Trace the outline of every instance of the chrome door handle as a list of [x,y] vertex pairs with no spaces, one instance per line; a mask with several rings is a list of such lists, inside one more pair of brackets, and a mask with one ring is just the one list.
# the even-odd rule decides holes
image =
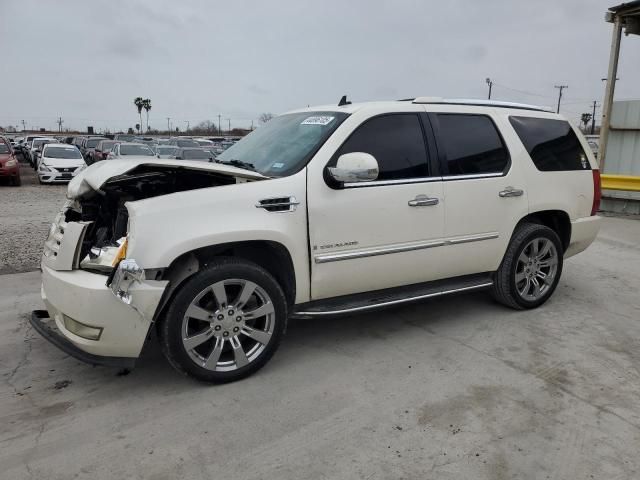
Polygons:
[[523,195],[524,191],[521,189],[516,189],[512,187],[506,187],[506,189],[499,192],[499,196],[502,198],[509,197],[518,197]]
[[425,195],[417,195],[414,199],[409,201],[408,204],[410,207],[427,206],[433,206],[439,203],[439,198],[431,198]]

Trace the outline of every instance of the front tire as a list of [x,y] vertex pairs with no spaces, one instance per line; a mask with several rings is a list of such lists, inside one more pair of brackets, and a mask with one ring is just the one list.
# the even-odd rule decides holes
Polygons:
[[288,314],[286,300],[282,289],[273,277],[261,267],[245,260],[221,257],[188,279],[175,296],[159,328],[160,341],[163,352],[172,366],[181,372],[204,382],[223,383],[234,381],[249,376],[266,364],[278,347],[284,331]]
[[516,228],[502,262],[494,277],[493,296],[497,301],[514,309],[530,309],[538,307],[548,300],[556,288],[562,272],[563,262],[563,246],[557,234],[551,229],[543,225],[530,223],[524,223]]

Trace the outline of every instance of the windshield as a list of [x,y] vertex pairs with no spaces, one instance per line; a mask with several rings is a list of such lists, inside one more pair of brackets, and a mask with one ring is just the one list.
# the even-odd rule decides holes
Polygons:
[[164,146],[160,146],[158,147],[157,148],[157,154],[164,155],[174,155],[178,149],[176,148],[178,147]]
[[177,140],[176,142],[177,146],[184,148],[189,147],[194,147],[196,148],[200,146],[197,142],[193,140],[186,139],[184,140]]
[[182,159],[191,160],[191,159],[196,160],[207,160],[213,157],[210,152],[200,149],[196,149],[192,150],[188,149],[183,150],[181,155]]
[[99,139],[91,139],[87,140],[86,144],[86,148],[95,148],[97,144],[102,140],[98,138]]
[[119,141],[130,141],[134,139],[135,138],[133,135],[119,134],[115,136],[115,139]]
[[223,163],[228,162],[251,164],[259,172],[268,176],[285,176],[296,172],[302,168],[348,115],[342,112],[304,112],[282,115],[274,118],[239,141],[231,146],[218,156],[217,160]]
[[4,143],[0,143],[0,154],[7,154],[11,151],[9,151],[9,147],[5,144]]
[[154,156],[153,152],[150,148],[145,145],[120,145],[120,155],[137,155],[150,156]]
[[56,143],[56,141],[51,139],[43,139],[41,140],[35,140],[33,143],[33,147],[37,149],[38,148],[43,147],[41,146],[47,143]]
[[48,146],[44,148],[43,157],[58,159],[81,159],[83,158],[80,152],[77,148],[73,147],[53,146]]
[[101,141],[96,147],[103,151],[105,151],[110,150],[112,146],[117,142],[113,141]]

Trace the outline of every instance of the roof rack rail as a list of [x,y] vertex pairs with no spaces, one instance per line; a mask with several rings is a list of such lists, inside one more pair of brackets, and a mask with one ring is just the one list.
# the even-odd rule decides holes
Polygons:
[[549,107],[540,106],[520,103],[490,100],[468,99],[445,99],[438,97],[418,97],[413,99],[413,103],[420,104],[447,104],[458,105],[481,106],[504,108],[509,108],[527,110],[539,111],[555,113],[553,109]]

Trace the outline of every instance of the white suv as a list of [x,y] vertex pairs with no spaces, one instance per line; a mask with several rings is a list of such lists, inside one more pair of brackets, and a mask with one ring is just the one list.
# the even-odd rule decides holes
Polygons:
[[583,136],[562,117],[538,107],[516,104],[418,98],[404,101],[333,105],[299,110],[278,116],[221,154],[215,163],[137,158],[100,162],[89,167],[70,182],[67,203],[52,225],[42,260],[43,299],[47,309],[33,312],[32,325],[56,345],[89,363],[132,367],[153,327],[169,362],[180,371],[204,381],[225,382],[245,377],[265,364],[277,348],[289,318],[349,314],[459,292],[488,288],[499,302],[516,309],[537,308],[551,296],[560,278],[564,259],[585,249],[595,238],[599,228],[600,177],[595,160]]

